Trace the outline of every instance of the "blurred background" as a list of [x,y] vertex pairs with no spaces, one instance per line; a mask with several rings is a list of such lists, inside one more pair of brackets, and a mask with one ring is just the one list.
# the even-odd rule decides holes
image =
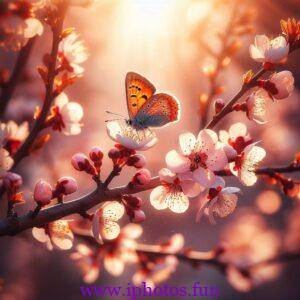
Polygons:
[[[81,135],[68,137],[56,132],[52,136],[51,140],[43,150],[22,162],[19,166],[26,184],[25,193],[28,203],[24,211],[32,207],[31,194],[35,183],[40,177],[54,183],[59,176],[69,175],[77,179],[80,188],[76,196],[83,195],[93,188],[93,183],[83,174],[74,171],[70,164],[70,157],[77,152],[88,152],[92,146],[100,146],[105,153],[114,145],[107,135],[104,122],[109,116],[104,112],[108,110],[126,115],[125,76],[128,71],[138,72],[153,82],[158,91],[166,91],[177,96],[182,105],[182,118],[180,122],[167,128],[159,130],[159,143],[147,152],[148,166],[154,176],[163,167],[165,154],[176,147],[178,134],[184,131],[198,132],[201,127],[201,95],[209,90],[210,84],[203,70],[215,63],[208,47],[216,53],[222,49],[217,35],[224,31],[235,9],[249,10],[254,13],[254,31],[241,36],[238,52],[232,56],[230,65],[223,70],[217,80],[225,88],[219,96],[226,101],[241,87],[242,75],[251,68],[257,70],[259,66],[250,59],[248,49],[256,33],[274,36],[280,32],[280,20],[289,17],[300,18],[300,0],[213,1],[209,0],[100,0],[92,9],[72,8],[67,16],[65,27],[75,27],[87,44],[90,54],[85,66],[85,75],[66,91],[71,100],[78,101],[84,108],[84,127]],[[0,239],[0,276],[3,280],[3,288],[0,294],[0,300],[26,300],[81,299],[79,286],[83,284],[79,270],[69,258],[69,254],[62,251],[48,251],[39,243],[32,238],[25,238],[21,235],[13,238],[7,237]],[[277,232],[279,241],[284,241],[283,229],[297,200],[284,197],[276,186],[267,185],[261,180],[252,188],[244,188],[234,215],[224,220],[219,220],[216,226],[210,225],[206,219],[197,225],[194,220],[197,205],[191,201],[190,209],[183,215],[174,214],[170,211],[158,211],[149,205],[149,192],[142,195],[147,219],[143,224],[144,232],[139,242],[152,244],[160,241],[179,231],[185,236],[186,246],[199,250],[210,250],[222,238],[238,239],[240,237],[223,232],[243,213],[250,210],[262,216],[268,226]],[[236,121],[246,122],[252,136],[259,140],[268,153],[264,165],[279,165],[291,161],[299,146],[300,119],[299,114],[299,93],[297,89],[289,99],[270,104],[267,125],[258,125],[247,121],[243,113],[234,113],[224,119],[218,126],[223,129],[227,129]],[[299,284],[300,264],[295,262],[287,266],[271,281],[246,294],[237,292],[218,271],[204,267],[200,271],[182,263],[168,281],[169,285],[190,285],[197,280],[203,285],[220,286],[221,299],[298,299],[300,292]],[[37,40],[27,69],[8,109],[7,119],[13,119],[20,122],[31,117],[36,105],[40,105],[43,98],[43,85],[36,72],[36,66],[41,63],[42,56],[50,48],[50,37],[49,32]],[[121,277],[114,278],[102,268],[96,285],[127,285],[135,271],[129,266]],[[294,73],[297,88],[300,81],[299,53],[293,53],[285,67]],[[14,61],[14,54],[1,52],[0,67],[11,67]],[[133,170],[127,170],[112,183],[116,186],[127,183]],[[267,202],[275,197],[279,206],[269,213]],[[104,162],[103,173],[107,174],[112,168],[109,159]],[[231,178],[226,182],[239,186],[237,179]],[[260,193],[268,191],[262,198]]]

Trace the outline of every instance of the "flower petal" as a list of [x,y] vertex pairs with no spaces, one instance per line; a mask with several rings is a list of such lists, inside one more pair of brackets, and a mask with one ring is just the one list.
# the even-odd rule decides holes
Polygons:
[[168,167],[172,172],[177,173],[183,173],[189,170],[190,166],[190,160],[186,157],[181,154],[179,154],[176,150],[172,150],[168,152],[166,156],[166,163]]
[[181,151],[183,155],[189,155],[194,150],[196,142],[196,138],[194,135],[194,134],[188,132],[179,135],[179,143]]
[[167,208],[168,206],[165,200],[165,199],[167,192],[166,188],[165,188],[162,186],[158,186],[151,191],[150,196],[150,202],[153,207],[158,210],[162,210]]

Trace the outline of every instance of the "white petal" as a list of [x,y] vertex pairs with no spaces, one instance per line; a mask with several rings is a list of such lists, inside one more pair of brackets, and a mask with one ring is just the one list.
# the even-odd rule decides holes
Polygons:
[[222,148],[217,148],[209,153],[208,156],[206,163],[207,166],[210,170],[215,171],[223,170],[227,164],[228,162],[227,156],[225,152]]
[[215,147],[216,141],[218,139],[216,134],[213,131],[206,129],[200,131],[197,140],[196,151],[200,151],[206,153],[207,155],[212,151],[213,151]]
[[166,156],[166,163],[168,167],[172,172],[177,173],[183,173],[189,170],[190,166],[190,160],[186,157],[181,154],[179,154],[176,150],[172,150],[168,152]]
[[220,186],[223,188],[225,187],[225,181],[222,177],[218,176],[215,176],[215,179],[210,187],[212,188],[216,188]]
[[112,221],[116,221],[120,219],[121,219],[125,212],[124,206],[118,202],[116,201],[109,201],[107,202],[106,202],[101,206],[102,218],[106,220]]
[[150,202],[153,207],[158,210],[162,210],[167,208],[168,206],[165,200],[165,197],[167,193],[167,189],[162,186],[158,186],[151,191],[150,196]]
[[179,135],[179,143],[182,154],[187,155],[192,154],[190,153],[194,150],[196,142],[196,137],[191,133],[187,132]]
[[181,192],[172,193],[168,192],[165,198],[166,203],[170,209],[172,211],[176,213],[183,213],[188,209],[189,205],[189,200],[187,196],[186,196]]
[[229,132],[230,138],[232,138],[234,140],[239,137],[245,137],[247,134],[247,129],[246,125],[240,122],[234,124],[230,127]]
[[238,197],[234,194],[229,194],[223,193],[219,195],[218,199],[214,205],[213,206],[213,212],[217,214],[218,216],[223,218],[227,216],[232,213],[235,209],[237,204]]
[[181,184],[182,189],[184,194],[188,197],[193,197],[191,198],[198,196],[204,189],[205,188],[198,183],[193,181],[182,181]]
[[25,20],[26,26],[26,27],[24,31],[24,37],[28,39],[33,37],[36,35],[37,35],[41,36],[43,33],[43,27],[42,23],[38,20],[34,18],[28,18]]
[[124,269],[124,263],[118,256],[114,255],[112,255],[108,253],[108,254],[104,256],[104,261],[103,259],[104,266],[107,272],[108,272],[113,276],[117,277],[121,275],[123,273]]
[[208,169],[200,168],[199,168],[193,172],[194,180],[200,184],[201,186],[206,187],[210,187],[213,182],[214,182],[215,178],[215,176],[213,172]]
[[122,228],[122,235],[124,235],[128,238],[132,239],[136,239],[141,236],[142,232],[143,232],[143,228],[138,224],[131,223],[126,225]]
[[92,230],[93,236],[95,239],[99,244],[103,244],[103,240],[100,234],[100,220],[101,216],[100,215],[100,209],[98,209],[94,214],[92,224]]
[[170,170],[166,168],[164,168],[160,170],[158,174],[161,181],[164,181],[169,183],[173,183],[176,178],[176,174],[174,173]]
[[105,239],[110,240],[117,238],[120,233],[120,227],[116,222],[112,221],[104,220],[104,222],[102,225],[100,222],[100,230],[101,234]]
[[60,108],[61,108],[69,102],[69,97],[68,99],[67,93],[66,95],[63,91],[62,93],[58,95],[55,99],[55,100],[54,104]]

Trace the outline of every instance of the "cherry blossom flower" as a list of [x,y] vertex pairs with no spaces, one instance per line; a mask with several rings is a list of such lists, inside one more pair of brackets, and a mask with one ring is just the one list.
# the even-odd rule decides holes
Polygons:
[[180,153],[173,149],[167,153],[166,158],[167,167],[174,173],[188,173],[184,176],[192,178],[204,187],[209,187],[210,183],[213,181],[214,177],[213,171],[222,170],[228,162],[226,154],[223,149],[219,144],[217,134],[211,130],[206,129],[200,131],[197,138],[191,133],[188,132],[180,135],[179,138]]
[[254,44],[250,45],[250,57],[258,62],[279,63],[285,60],[289,52],[289,45],[286,40],[283,36],[278,36],[277,38],[270,40],[267,36],[263,35],[256,35]]
[[214,183],[200,199],[200,208],[198,212],[196,217],[196,221],[199,222],[204,213],[207,215],[211,224],[216,224],[214,217],[216,215],[222,218],[225,218],[235,210],[238,198],[236,194],[240,192],[240,189],[235,187],[225,187],[225,183],[224,179],[220,177],[216,177]]
[[[141,226],[136,224],[128,224],[122,228],[118,237],[113,240],[106,241],[102,246],[91,249],[85,245],[79,244],[76,248],[76,252],[72,253],[70,257],[76,261],[83,274],[83,280],[88,283],[92,283],[98,278],[101,264],[103,261],[103,265],[107,272],[114,276],[120,276],[124,271],[126,264],[138,263],[138,257],[136,251],[136,245],[137,247],[136,239],[139,238],[143,231]],[[77,228],[74,232],[78,232]]]
[[91,249],[87,246],[83,244],[78,244],[76,247],[76,252],[71,253],[70,257],[76,262],[81,271],[83,275],[83,280],[84,282],[89,284],[95,282],[99,276],[100,270],[100,257],[99,253],[96,253]]
[[240,180],[243,184],[247,186],[251,186],[255,184],[257,180],[257,177],[255,173],[255,170],[258,165],[264,158],[266,154],[265,150],[263,148],[256,146],[256,143],[253,143],[245,147],[244,151],[236,157],[234,162],[230,163],[230,169],[232,173],[236,176],[238,176]]
[[265,221],[261,216],[250,211],[244,211],[229,223],[222,232],[222,240],[226,245],[226,249],[219,258],[231,266],[227,270],[227,278],[234,288],[238,289],[240,291],[248,291],[253,287],[276,278],[281,268],[277,265],[262,265],[246,270],[249,270],[247,274],[241,271],[249,266],[275,257],[279,252],[281,246],[280,237],[278,232],[268,227]]
[[27,0],[20,1],[16,1],[6,0],[8,1],[3,1],[1,9],[3,10],[1,17],[0,26],[0,30],[2,33],[2,37],[0,41],[0,47],[6,50],[10,50],[17,51],[26,45],[29,39],[37,35],[42,35],[43,31],[43,26],[41,22],[35,17],[35,12],[38,7],[38,1],[36,0],[31,1]]
[[119,276],[124,272],[125,264],[132,263],[137,263],[138,259],[136,252],[136,239],[140,237],[143,231],[141,226],[137,224],[128,224],[122,228],[118,237],[114,240],[105,244],[104,246],[105,250],[103,261],[104,267],[111,275],[115,276]]
[[127,124],[121,124],[116,121],[111,121],[107,123],[107,131],[110,138],[116,142],[129,149],[144,151],[152,147],[156,144],[158,140],[154,132],[149,129],[142,130],[138,130]]
[[254,121],[259,124],[263,124],[266,123],[265,117],[266,115],[266,100],[270,98],[269,97],[266,91],[259,89],[251,94],[247,99],[246,101],[247,109],[246,114],[249,119]]
[[152,205],[155,209],[162,210],[168,208],[172,211],[176,213],[183,213],[188,209],[189,205],[189,201],[188,197],[196,197],[204,189],[201,185],[194,181],[189,178],[186,178],[186,174],[178,175],[165,168],[159,171],[159,175],[162,185],[157,187],[153,189],[150,195],[150,201]]
[[222,143],[228,147],[223,147],[224,150],[227,156],[229,161],[230,161],[235,158],[237,154],[239,154],[244,150],[246,146],[252,143],[253,141],[248,132],[246,125],[242,123],[238,122],[230,126],[228,132],[224,130],[220,130],[219,133],[219,138],[221,142]]
[[71,72],[78,76],[82,75],[84,71],[84,69],[80,64],[87,60],[88,56],[87,49],[85,44],[82,40],[78,40],[79,36],[77,33],[73,32],[72,33],[62,40],[62,41],[59,45],[59,54],[63,65],[67,64],[66,68]]
[[291,72],[289,71],[282,71],[272,75],[270,78],[270,83],[274,84],[276,92],[272,93],[273,98],[278,99],[284,99],[290,96],[290,95],[294,89],[294,78]]
[[110,201],[102,204],[102,205],[95,213],[93,218],[93,222],[92,229],[93,235],[97,242],[103,244],[103,238],[109,240],[115,239],[119,235],[120,231],[120,227],[117,222],[120,218],[121,219],[125,212],[124,206],[116,201]]
[[12,154],[14,154],[18,149],[22,142],[26,139],[29,134],[29,126],[28,122],[23,122],[23,123],[19,125],[13,121],[9,121],[6,125],[7,133],[7,135],[5,139],[5,148]]
[[3,177],[12,166],[14,162],[9,153],[6,149],[2,148],[0,148],[0,178]]
[[73,243],[74,237],[67,220],[58,220],[45,225],[40,228],[34,227],[32,230],[33,237],[42,243],[46,243],[48,250],[52,250],[54,246],[62,250],[67,250],[73,247]]
[[0,121],[0,146],[4,146],[6,144],[7,138],[9,134],[8,127],[7,129],[7,124],[5,123],[1,123]]
[[79,103],[75,102],[70,102],[68,97],[65,93],[61,93],[60,95],[55,98],[55,105],[52,109],[52,114],[55,116],[52,116],[52,120],[54,120],[53,129],[63,131],[64,134],[69,135],[77,135],[81,133],[82,126],[81,121],[83,117],[83,111],[82,107]]
[[175,256],[171,255],[167,255],[167,256],[159,258],[154,261],[149,261],[144,263],[142,268],[138,270],[133,276],[132,281],[135,285],[139,285],[146,281],[147,286],[153,288],[157,285],[169,278],[171,274],[175,272],[178,264],[178,260]]

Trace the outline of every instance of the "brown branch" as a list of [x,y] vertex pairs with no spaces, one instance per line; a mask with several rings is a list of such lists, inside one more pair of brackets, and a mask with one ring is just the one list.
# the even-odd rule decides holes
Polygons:
[[230,262],[223,261],[220,259],[221,255],[220,255],[214,250],[206,252],[194,251],[186,251],[186,253],[170,253],[162,251],[160,245],[150,245],[138,244],[136,248],[137,253],[143,254],[152,257],[156,257],[172,255],[176,257],[180,261],[186,262],[194,266],[204,264],[212,266],[216,268],[223,273],[224,273],[229,266],[233,265],[243,273],[248,273],[252,270],[266,265],[280,263],[287,263],[296,260],[300,260],[300,252],[284,252],[270,259],[263,260],[249,265],[242,268]]
[[262,68],[254,75],[249,83],[243,85],[239,92],[234,96],[222,110],[222,111],[213,117],[211,121],[207,124],[206,128],[211,129],[224,117],[229,113],[231,112],[234,104],[247,92],[254,87],[258,79],[264,75],[267,71],[266,70]]
[[[33,227],[42,226],[48,223],[62,218],[72,214],[80,214],[85,212],[97,205],[108,200],[119,199],[122,195],[129,194],[134,194],[153,189],[161,184],[158,177],[153,177],[148,184],[133,189],[128,186],[123,186],[110,189],[106,189],[105,186],[99,185],[97,189],[82,197],[68,202],[57,204],[41,210],[35,218],[32,218],[32,212],[30,212],[24,216],[7,218],[0,221],[0,236],[11,235],[15,235],[25,230]],[[259,175],[271,175],[275,173],[288,173],[300,171],[300,166],[286,166],[288,167],[268,168],[262,168],[255,171]],[[227,171],[216,172],[216,174],[224,176],[233,176]]]
[[2,120],[4,116],[7,106],[15,90],[19,80],[22,74],[22,72],[26,66],[32,49],[34,44],[35,38],[33,38],[28,41],[27,45],[23,47],[20,51],[10,79],[2,86],[2,90],[0,98],[0,119]]
[[51,54],[50,52],[51,59],[48,65],[48,70],[47,79],[45,84],[46,90],[44,102],[41,112],[32,129],[28,136],[22,145],[18,150],[14,156],[14,164],[11,170],[15,170],[20,161],[29,154],[30,149],[37,137],[41,130],[44,129],[44,123],[48,115],[54,96],[53,89],[55,76],[58,51],[59,44],[61,40],[61,36],[63,25],[65,12],[63,12],[58,21],[52,29],[52,37],[53,35]]

